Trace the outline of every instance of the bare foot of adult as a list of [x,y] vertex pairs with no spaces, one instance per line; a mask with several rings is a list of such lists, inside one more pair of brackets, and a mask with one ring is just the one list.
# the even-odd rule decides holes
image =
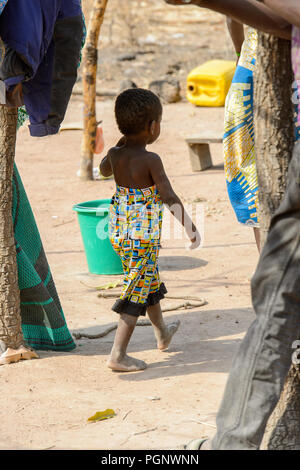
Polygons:
[[177,331],[180,325],[180,321],[176,320],[168,325],[166,327],[163,331],[156,331],[157,347],[161,350],[167,349],[173,337],[173,336]]
[[125,355],[121,358],[116,358],[111,356],[109,360],[107,362],[107,366],[111,369],[115,371],[126,372],[132,372],[146,369],[147,365],[144,361],[136,359],[127,355]]
[[18,351],[21,355],[21,360],[26,360],[35,359],[39,358],[38,354],[32,349],[24,346],[20,346],[18,350]]
[[14,363],[20,361],[21,357],[20,351],[19,353],[18,350],[10,348],[7,348],[5,352],[1,354],[0,359],[0,365],[6,365],[4,364]]
[[39,358],[39,357],[35,351],[30,348],[24,346],[20,346],[18,349],[8,348],[7,348],[5,352],[0,355],[0,365],[2,365],[19,362],[21,360],[27,360],[35,358]]

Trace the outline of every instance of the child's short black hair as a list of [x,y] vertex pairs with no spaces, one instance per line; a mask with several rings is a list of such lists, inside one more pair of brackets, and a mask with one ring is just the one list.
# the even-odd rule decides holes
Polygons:
[[133,89],[128,89],[123,92],[117,97],[115,105],[115,114],[118,127],[123,135],[137,134],[143,131],[150,122],[154,121],[158,121],[162,113],[162,106],[158,96],[149,90],[138,88],[131,88]]

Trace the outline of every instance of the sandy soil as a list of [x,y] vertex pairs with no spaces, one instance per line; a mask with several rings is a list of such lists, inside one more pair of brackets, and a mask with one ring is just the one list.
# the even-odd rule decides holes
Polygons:
[[[210,11],[193,6],[169,6],[162,0],[132,0],[123,3],[120,9],[120,0],[109,0],[99,40],[98,69],[97,83],[99,91],[118,91],[122,80],[129,79],[135,82],[139,87],[147,87],[151,81],[171,77],[178,80],[182,89],[182,99],[185,94],[186,76],[192,69],[208,60],[215,59],[235,60],[235,53],[228,33],[224,16]],[[91,0],[85,0],[83,4],[87,25],[89,20]],[[81,88],[81,73],[75,88],[78,92]],[[124,60],[124,54],[136,58],[133,60]]]
[[[219,143],[212,146],[214,167],[202,173],[192,173],[184,135],[206,129],[222,130],[224,108],[196,108],[185,102],[165,106],[161,138],[152,146],[161,156],[174,188],[186,203],[202,203],[205,211],[203,249],[192,252],[185,248],[186,240],[164,240],[160,260],[161,275],[170,293],[202,296],[208,303],[203,307],[166,313],[167,320],[181,319],[181,326],[168,351],[158,352],[151,327],[136,327],[128,352],[147,362],[149,366],[144,372],[115,374],[105,366],[113,342],[114,332],[101,339],[94,340],[82,339],[77,341],[77,348],[71,353],[40,352],[40,359],[1,367],[0,396],[0,448],[47,449],[179,449],[192,438],[213,435],[215,431],[215,419],[232,359],[245,332],[254,317],[251,307],[249,280],[255,268],[258,257],[252,230],[237,223],[227,196],[223,166],[222,147]],[[19,132],[16,161],[34,211],[68,324],[71,331],[99,332],[119,319],[111,310],[112,301],[100,299],[95,291],[82,283],[97,286],[118,277],[89,275],[77,219],[71,207],[77,202],[111,197],[114,187],[113,180],[82,182],[75,176],[79,166],[81,131],[66,131],[50,138],[32,140],[26,126]],[[120,138],[113,116],[113,100],[98,101],[98,118],[102,119],[107,149]],[[73,97],[65,122],[80,121],[82,114],[81,98]],[[92,424],[87,423],[87,417],[107,408],[113,408],[117,415],[112,419]],[[212,40],[222,43],[224,28]],[[165,299],[163,306],[175,301]]]

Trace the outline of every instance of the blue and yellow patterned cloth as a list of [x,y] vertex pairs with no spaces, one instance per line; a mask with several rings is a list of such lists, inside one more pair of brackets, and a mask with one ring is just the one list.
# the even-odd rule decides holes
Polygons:
[[236,214],[238,221],[244,224],[252,226],[258,226],[258,187],[254,147],[253,97],[254,92],[253,87],[253,73],[255,69],[257,45],[257,32],[250,28],[243,46],[240,59],[226,100],[225,111],[224,158],[225,173],[229,197]]
[[8,0],[0,0],[0,14],[1,14]]
[[[254,227],[259,227],[258,208],[259,203],[258,196],[258,186],[255,155],[254,140],[254,121],[253,104],[254,92],[253,75],[256,65],[258,35],[256,30],[249,28],[243,46],[239,62],[226,100],[225,109],[225,130],[223,143],[224,145],[224,163],[227,186],[229,197],[237,218],[240,223]],[[297,106],[295,106],[295,140],[300,139],[300,128],[297,121]]]
[[121,258],[125,275],[122,294],[113,307],[114,311],[136,316],[145,315],[147,306],[156,304],[162,299],[167,291],[164,285],[160,280],[158,266],[158,257],[160,245],[163,211],[163,205],[158,192],[156,186],[142,189],[125,188],[117,185],[110,208],[110,214],[109,233],[111,242],[114,249]]

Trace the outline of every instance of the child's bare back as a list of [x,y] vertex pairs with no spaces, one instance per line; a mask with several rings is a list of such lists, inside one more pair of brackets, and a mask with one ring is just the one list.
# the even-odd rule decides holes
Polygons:
[[144,188],[152,186],[155,184],[150,169],[156,154],[151,153],[144,149],[134,147],[124,141],[122,146],[112,148],[108,153],[110,160],[116,184],[123,187],[132,188]]

